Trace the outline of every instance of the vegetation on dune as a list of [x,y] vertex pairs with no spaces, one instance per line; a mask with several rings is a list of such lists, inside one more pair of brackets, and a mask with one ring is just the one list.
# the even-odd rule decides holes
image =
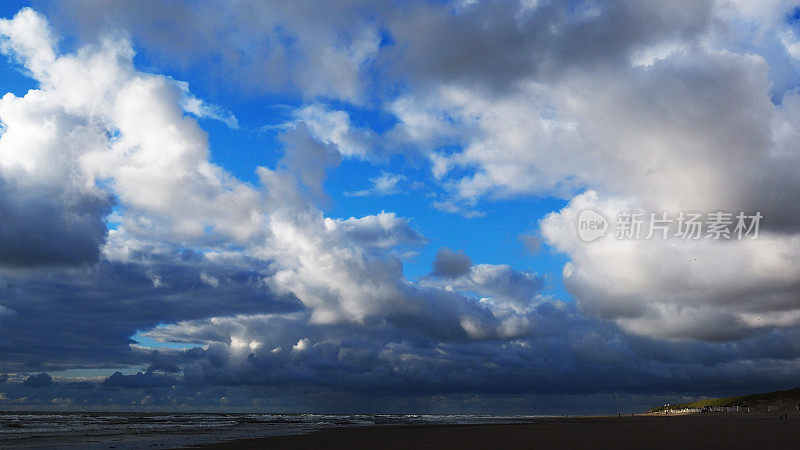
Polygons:
[[666,410],[675,410],[695,408],[736,406],[757,408],[763,405],[772,404],[783,404],[791,402],[800,402],[800,388],[794,388],[792,389],[776,391],[766,393],[702,400],[691,402],[659,407],[648,410],[648,413],[653,413],[662,412]]

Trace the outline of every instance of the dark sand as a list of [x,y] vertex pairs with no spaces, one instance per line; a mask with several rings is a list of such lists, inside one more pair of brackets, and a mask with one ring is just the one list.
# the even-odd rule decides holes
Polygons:
[[742,415],[710,415],[700,414],[685,416],[645,416],[557,418],[537,419],[530,423],[487,425],[376,426],[324,430],[309,434],[244,440],[207,445],[200,448],[245,449],[328,449],[332,448],[353,449],[475,449],[498,448],[585,449],[678,448],[685,449],[800,448],[800,416],[792,417],[786,422],[776,417],[757,417]]

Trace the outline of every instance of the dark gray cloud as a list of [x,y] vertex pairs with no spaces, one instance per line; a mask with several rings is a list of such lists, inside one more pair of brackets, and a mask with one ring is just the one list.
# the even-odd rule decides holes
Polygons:
[[173,374],[178,373],[182,370],[175,362],[167,357],[162,356],[162,353],[155,349],[151,354],[151,360],[146,372],[160,371],[161,372]]
[[[608,404],[596,404],[597,397],[614,393],[634,405],[636,395],[651,399],[674,392],[684,395],[719,395],[790,386],[795,372],[790,362],[800,355],[787,344],[797,338],[796,333],[767,333],[733,344],[711,344],[695,342],[669,342],[621,335],[615,326],[582,318],[572,307],[545,303],[535,311],[541,326],[533,335],[511,342],[443,342],[436,340],[409,340],[405,331],[383,327],[355,329],[350,327],[309,325],[303,316],[289,316],[263,321],[259,330],[257,318],[229,319],[231,327],[251,320],[249,330],[269,345],[243,348],[235,342],[210,344],[207,348],[164,351],[161,357],[183,367],[181,374],[171,375],[148,371],[127,375],[116,373],[94,386],[60,383],[45,394],[16,384],[5,389],[11,399],[32,394],[34,398],[69,397],[98,406],[111,397],[113,406],[141,400],[149,394],[154,401],[227,407],[219,401],[223,396],[235,404],[253,404],[241,401],[249,397],[264,400],[290,395],[312,396],[301,403],[286,401],[284,407],[330,406],[332,401],[371,397],[374,405],[389,405],[402,397],[409,407],[436,395],[443,403],[436,410],[464,411],[463,396],[479,396],[491,404],[493,399],[523,396],[528,399],[585,396],[585,401],[573,401],[574,407],[610,413]],[[202,320],[184,324],[181,329],[196,339],[212,336],[201,330],[222,326],[224,322]],[[554,406],[539,406],[533,411],[554,411]]]
[[[0,304],[15,311],[14,320],[3,321],[0,331],[0,352],[4,357],[1,365],[5,371],[34,370],[38,368],[99,367],[152,364],[154,370],[167,370],[169,365],[157,355],[133,352],[130,347],[132,335],[161,323],[228,314],[291,311],[301,307],[295,298],[275,295],[263,284],[262,278],[269,270],[262,264],[251,264],[247,269],[236,265],[214,264],[196,257],[187,257],[185,252],[176,252],[166,260],[143,263],[116,263],[102,262],[89,269],[39,269],[35,271],[2,272],[3,284],[0,288]],[[210,285],[202,279],[201,274],[216,277],[218,285]],[[154,286],[153,275],[158,275],[161,282],[159,287]]]
[[[236,79],[249,88],[273,90],[295,88],[302,94],[333,95],[347,99],[376,81],[380,91],[384,82],[364,76],[361,71],[375,70],[391,75],[394,80],[423,86],[454,82],[484,87],[499,92],[510,92],[522,80],[556,78],[566,71],[593,69],[626,63],[633,53],[656,43],[693,40],[712,24],[712,1],[651,2],[617,1],[570,2],[542,1],[531,7],[527,1],[497,1],[472,2],[459,5],[419,1],[406,3],[401,7],[391,2],[330,2],[321,11],[315,2],[269,2],[247,1],[230,4],[214,2],[147,2],[146,8],[139,2],[85,0],[42,5],[65,30],[76,30],[85,40],[93,40],[110,28],[126,29],[139,43],[161,57],[161,63],[181,68],[202,66],[221,79]],[[325,54],[338,56],[334,67]],[[365,49],[370,49],[361,58],[352,57]]]
[[410,8],[407,14],[392,17],[390,27],[395,44],[390,50],[398,55],[399,75],[417,82],[434,84],[451,82],[486,87],[498,92],[510,92],[523,80],[552,80],[569,71],[595,69],[625,64],[635,51],[657,42],[691,39],[706,29],[710,23],[712,3],[708,1],[652,2],[617,1],[571,2],[549,1],[538,2],[532,7],[526,7],[524,2],[486,1],[457,6],[422,2]]
[[454,251],[446,247],[442,247],[437,252],[433,263],[433,275],[451,278],[455,278],[469,273],[472,266],[471,258],[462,251],[464,250]]
[[[790,386],[796,372],[795,361],[800,355],[797,330],[764,332],[737,342],[716,344],[693,341],[666,341],[623,334],[614,324],[583,317],[573,305],[547,301],[535,307],[527,317],[532,323],[527,335],[511,340],[474,340],[445,335],[435,323],[416,329],[399,319],[365,326],[310,324],[308,312],[284,312],[189,320],[174,325],[153,327],[152,337],[179,342],[208,342],[207,348],[147,350],[114,350],[129,353],[128,363],[150,366],[135,374],[114,373],[101,383],[65,382],[34,388],[32,382],[10,382],[4,389],[7,398],[0,402],[11,406],[16,399],[26,397],[28,404],[46,404],[57,398],[68,398],[87,407],[113,407],[146,403],[218,408],[252,405],[251,400],[292,408],[326,408],[349,399],[372,397],[372,405],[382,405],[390,411],[399,399],[410,408],[423,405],[426,397],[438,397],[443,403],[432,411],[466,411],[465,396],[479,396],[491,404],[502,398],[523,396],[528,399],[585,396],[585,401],[572,400],[571,405],[585,411],[611,412],[606,404],[596,404],[596,398],[615,393],[635,404],[637,394],[652,401],[674,392],[683,395],[719,395]],[[91,364],[91,359],[69,348],[69,366]],[[108,347],[86,342],[82,344],[103,355],[106,362],[116,359]],[[25,350],[42,352],[41,358],[58,361],[58,355],[30,346]],[[98,321],[101,314],[85,310],[84,322]],[[291,402],[288,394],[312,397],[302,402]],[[555,405],[539,406],[534,411],[559,411]],[[512,411],[520,405],[497,406],[498,411]],[[62,334],[61,339],[75,340],[74,335]],[[228,294],[227,301],[234,305],[237,300]],[[229,403],[219,403],[224,396]]]
[[127,375],[124,375],[120,372],[116,372],[107,378],[102,382],[102,386],[107,387],[116,387],[137,389],[142,388],[167,387],[178,383],[178,379],[172,376],[160,374],[150,371]]
[[341,155],[336,145],[320,141],[314,138],[307,125],[301,122],[295,127],[281,134],[280,139],[285,149],[285,153],[278,164],[281,168],[288,171],[296,176],[300,185],[315,199],[319,201],[327,199],[327,195],[323,192],[322,185],[327,170],[338,166],[342,160]]
[[[626,335],[612,324],[582,317],[572,304],[544,303],[535,308],[529,317],[533,322],[532,333],[513,342],[488,340],[481,342],[453,340],[410,334],[407,328],[392,325],[363,327],[317,326],[307,323],[304,315],[228,319],[223,321],[200,320],[162,329],[159,336],[178,336],[188,340],[219,339],[218,343],[184,352],[171,352],[168,356],[183,367],[184,382],[194,386],[285,386],[292,389],[328,389],[341,392],[386,394],[453,394],[457,393],[561,395],[580,391],[587,394],[619,391],[647,393],[721,391],[727,389],[751,389],[761,385],[779,386],[791,382],[791,371],[786,364],[796,358],[800,349],[790,345],[798,331],[764,333],[736,343],[718,344],[687,341],[665,341]],[[239,336],[239,341],[261,340],[255,347],[238,344],[225,333],[248,332]]]
[[113,201],[110,195],[102,192],[86,193],[61,186],[49,187],[24,182],[26,177],[11,178],[0,172],[0,259],[0,265],[22,267],[53,265],[93,264],[99,260],[100,248],[106,239],[107,229],[104,218],[110,211]]
[[[43,3],[41,7],[53,17],[56,26],[85,42],[93,42],[107,33],[123,30],[134,38],[137,44],[149,49],[159,63],[176,69],[199,68],[207,72],[209,82],[220,85],[236,86],[246,92],[289,91],[304,96],[324,96],[354,99],[362,96],[361,82],[365,81],[360,69],[370,66],[372,54],[380,45],[381,37],[374,23],[375,13],[360,2],[330,2],[322,9],[314,2],[270,2],[247,1],[229,4],[210,1],[202,2],[180,1],[167,3],[156,1],[141,3],[87,0],[79,2]],[[383,9],[384,5],[376,4],[376,8]]]
[[45,373],[38,373],[40,374],[32,375],[28,376],[23,382],[23,386],[33,388],[39,388],[49,386],[52,382],[52,378],[49,374]]

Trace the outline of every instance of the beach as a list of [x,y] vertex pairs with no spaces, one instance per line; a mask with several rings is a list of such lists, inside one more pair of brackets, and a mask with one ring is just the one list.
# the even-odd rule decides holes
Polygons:
[[703,449],[714,448],[796,448],[800,442],[800,416],[782,420],[777,416],[760,416],[699,414],[680,416],[565,417],[534,419],[530,423],[462,425],[411,425],[352,427],[320,430],[309,434],[248,439],[204,445],[196,448],[245,449],[269,448],[282,449],[309,449],[336,448],[359,449],[375,448],[390,449],[425,448],[446,449],[527,448],[553,449],[642,448],[654,449],[662,448]]

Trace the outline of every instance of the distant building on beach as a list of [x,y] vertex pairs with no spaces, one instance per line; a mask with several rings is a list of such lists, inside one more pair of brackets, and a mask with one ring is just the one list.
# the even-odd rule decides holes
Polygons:
[[[735,406],[706,406],[704,407],[683,408],[677,409],[668,409],[664,411],[667,414],[684,414],[691,413],[714,412],[748,413],[752,411],[751,407]],[[773,406],[768,406],[768,411],[772,411]]]

